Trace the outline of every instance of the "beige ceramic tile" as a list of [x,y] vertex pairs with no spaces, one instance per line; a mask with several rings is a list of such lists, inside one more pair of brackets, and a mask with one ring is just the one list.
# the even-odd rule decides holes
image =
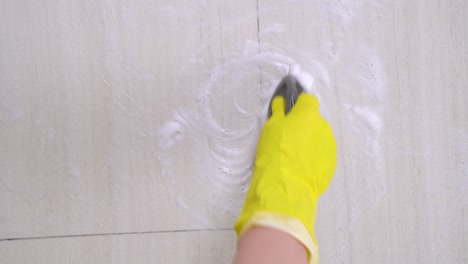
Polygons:
[[212,264],[231,263],[235,252],[234,231],[210,231],[208,232],[190,232],[131,235],[123,235],[103,237],[99,236],[95,237],[67,238],[46,239],[19,241],[0,242],[0,258],[3,263],[28,263],[32,264],[47,263],[54,264],[67,263],[150,263],[173,264],[177,263],[192,264],[201,263]]
[[260,39],[266,49],[271,46],[299,63],[316,77],[315,88],[322,101],[322,109],[332,123],[339,145],[339,165],[333,184],[321,201],[317,229],[323,263],[465,263],[467,255],[468,220],[465,213],[468,207],[468,172],[466,162],[468,158],[468,99],[467,78],[468,66],[467,31],[462,29],[467,23],[468,6],[465,2],[421,1],[331,1],[327,2],[311,1],[260,1]]
[[[211,222],[209,215],[218,215],[207,206],[208,194],[190,182],[191,167],[183,164],[177,175],[163,176],[158,157],[158,131],[180,106],[185,106],[194,102],[200,86],[207,81],[211,68],[220,63],[223,57],[249,39],[257,39],[255,4],[248,1],[240,1],[223,3],[188,1],[44,1],[40,2],[16,1],[1,1],[0,6],[0,141],[0,236],[5,238],[102,232],[116,232],[227,226],[232,225],[222,216]],[[183,208],[173,195],[175,191],[198,197],[192,200],[191,211]],[[201,212],[202,221],[192,211]],[[170,185],[175,178],[177,185]]]
[[[468,154],[468,60],[467,31],[468,5],[463,1],[194,1],[142,1],[87,1],[55,2],[1,1],[0,6],[0,220],[0,238],[95,233],[230,227],[245,190],[258,126],[247,112],[259,112],[265,96],[292,64],[298,64],[315,78],[314,88],[322,103],[322,110],[334,128],[339,148],[339,167],[330,189],[321,200],[316,228],[321,250],[322,263],[463,263],[467,260]],[[94,250],[97,259],[131,262],[134,256],[157,263],[159,257],[169,263],[190,263],[188,256],[197,258],[196,245],[207,251],[215,241],[222,249],[232,250],[234,238],[231,234],[219,240],[193,238],[199,234],[172,234],[124,237],[102,237],[0,242],[1,259],[30,263],[21,256],[31,249],[31,258],[47,259],[41,252],[58,247],[74,254],[53,253],[57,263],[64,263],[71,254],[77,261],[89,262],[86,252]],[[173,252],[177,247],[163,241],[183,241],[187,238],[186,255]],[[199,263],[225,263],[217,257]],[[242,134],[243,126],[252,126],[248,133]],[[162,247],[153,253],[151,244]]]

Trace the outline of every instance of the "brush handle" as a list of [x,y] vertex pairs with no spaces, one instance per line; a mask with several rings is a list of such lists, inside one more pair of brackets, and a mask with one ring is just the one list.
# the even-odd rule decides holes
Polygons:
[[288,114],[293,107],[297,100],[299,96],[304,90],[300,83],[295,77],[291,75],[286,75],[281,81],[278,85],[274,93],[271,98],[270,103],[268,114],[268,119],[272,114],[271,104],[274,98],[278,96],[282,96],[285,100],[285,114]]

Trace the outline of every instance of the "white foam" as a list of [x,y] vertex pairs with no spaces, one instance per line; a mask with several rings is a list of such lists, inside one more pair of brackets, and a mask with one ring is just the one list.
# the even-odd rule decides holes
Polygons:
[[[333,126],[340,122],[341,128],[349,128],[352,135],[345,136],[354,140],[340,143],[351,149],[349,154],[366,158],[359,170],[352,170],[355,166],[353,159],[341,160],[342,166],[351,169],[347,172],[349,188],[353,188],[355,194],[343,210],[350,210],[352,226],[358,224],[363,216],[375,209],[386,191],[386,185],[381,144],[382,133],[384,129],[383,106],[385,91],[385,81],[382,63],[370,47],[360,44],[349,47],[333,47],[337,64],[346,56],[353,56],[348,60],[363,67],[350,67],[348,77],[360,86],[340,87],[341,91],[337,91],[335,80],[330,75],[330,67],[337,67],[311,57],[306,60],[297,61],[289,53],[270,44],[246,41],[241,49],[230,56],[222,57],[223,62],[212,69],[203,85],[199,88],[194,103],[179,108],[160,131],[160,158],[163,169],[163,175],[171,182],[180,180],[178,164],[182,163],[191,169],[189,177],[196,182],[203,183],[202,187],[205,193],[210,195],[209,206],[236,216],[242,205],[244,196],[249,185],[259,132],[265,120],[270,98],[279,81],[288,73],[295,76],[307,92],[315,94],[320,102],[320,111]],[[220,110],[215,98],[221,94],[236,93],[256,95],[258,102],[255,108],[245,109],[242,103],[224,104],[223,113],[230,112],[229,123],[224,122],[218,117]],[[193,201],[179,192],[173,194],[186,208],[190,208]],[[352,94],[360,90],[362,102],[347,100],[346,93]],[[208,221],[200,220],[200,214],[193,217],[203,225]],[[235,128],[231,123],[239,123],[244,125]],[[215,223],[211,214],[208,222]],[[250,87],[244,87],[243,82],[247,82]]]
[[302,70],[300,66],[296,64],[290,67],[290,74],[296,77],[296,78],[300,83],[304,89],[306,93],[313,93],[313,87],[314,79],[311,74],[307,72]]

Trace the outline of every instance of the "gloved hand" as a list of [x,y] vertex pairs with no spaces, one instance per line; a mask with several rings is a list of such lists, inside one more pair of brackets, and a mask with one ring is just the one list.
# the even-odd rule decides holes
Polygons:
[[272,115],[263,127],[258,144],[253,175],[250,187],[241,214],[235,224],[235,230],[239,238],[253,225],[265,226],[278,229],[291,235],[301,242],[308,249],[309,263],[318,263],[318,248],[314,233],[314,222],[316,214],[318,197],[327,189],[332,179],[336,165],[336,143],[330,126],[322,117],[319,112],[319,103],[315,96],[302,92],[291,111],[285,116],[285,101],[283,97],[277,96],[272,101]]

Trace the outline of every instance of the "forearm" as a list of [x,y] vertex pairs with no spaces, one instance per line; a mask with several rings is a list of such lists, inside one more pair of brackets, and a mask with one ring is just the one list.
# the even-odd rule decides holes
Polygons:
[[291,264],[306,264],[308,259],[305,247],[297,240],[288,234],[276,229],[266,227],[254,226],[247,231],[238,242],[237,253],[234,264],[282,264],[286,263]]

